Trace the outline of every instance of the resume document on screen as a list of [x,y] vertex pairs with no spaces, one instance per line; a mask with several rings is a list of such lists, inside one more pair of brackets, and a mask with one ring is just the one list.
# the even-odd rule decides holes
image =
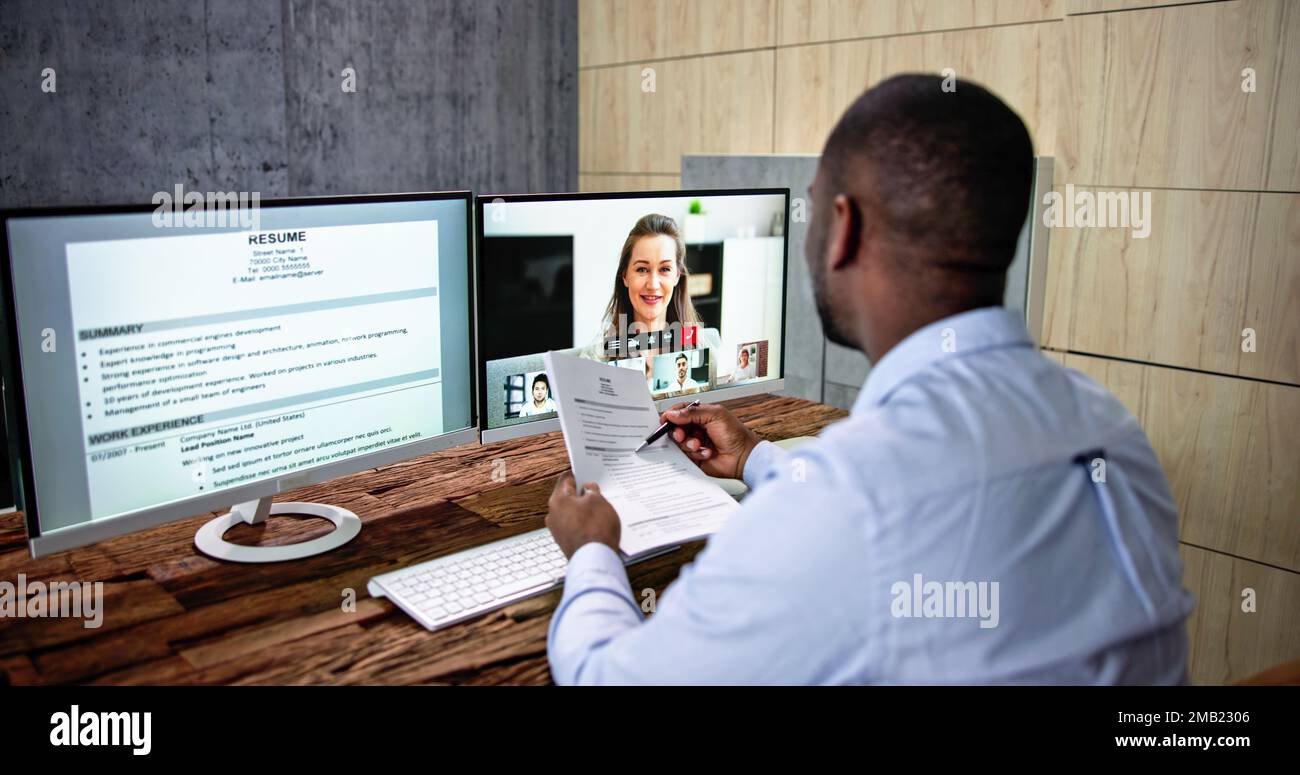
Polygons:
[[438,277],[438,223],[431,220],[294,229],[261,233],[233,232],[70,243],[66,251],[77,353],[80,418],[92,519],[97,519],[298,471],[443,433]]

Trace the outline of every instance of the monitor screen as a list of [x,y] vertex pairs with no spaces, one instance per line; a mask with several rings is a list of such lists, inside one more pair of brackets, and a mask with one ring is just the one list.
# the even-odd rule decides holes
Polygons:
[[729,388],[759,389],[782,378],[788,189],[732,191],[479,197],[479,350],[483,439],[494,440],[489,432],[555,418],[555,390],[544,371],[542,354],[553,349],[643,372],[652,398],[664,399],[722,393]]
[[19,454],[24,466],[23,501],[32,537],[153,513],[161,518],[199,513],[425,451],[431,441],[474,427],[468,193],[264,201],[251,218],[185,223],[146,207],[10,214],[6,221],[12,365],[20,368]]

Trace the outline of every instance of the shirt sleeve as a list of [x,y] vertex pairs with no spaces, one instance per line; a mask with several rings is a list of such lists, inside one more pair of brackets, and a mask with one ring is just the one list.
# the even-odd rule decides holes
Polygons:
[[[728,684],[778,681],[803,683],[834,682],[838,673],[866,655],[862,650],[861,579],[843,577],[845,567],[855,574],[867,572],[860,561],[862,546],[844,538],[856,517],[849,492],[824,480],[812,484],[795,477],[771,476],[789,453],[771,444],[752,453],[744,473],[768,477],[693,562],[683,567],[676,581],[658,598],[633,590],[618,554],[607,546],[588,543],[574,553],[567,568],[564,595],[551,623],[547,648],[553,679],[560,684]],[[819,524],[791,518],[790,503],[800,503],[800,512],[820,514]],[[825,559],[809,568],[808,556]]]
[[743,480],[750,489],[756,489],[760,483],[779,475],[781,469],[788,461],[791,453],[769,441],[763,440],[751,452],[745,464],[745,469],[742,473]]
[[553,676],[559,684],[576,683],[591,652],[600,649],[619,634],[643,623],[643,614],[635,601],[624,565],[617,552],[605,544],[591,542],[580,547],[570,558],[566,569],[564,592],[561,602],[552,618],[548,636],[548,654]]

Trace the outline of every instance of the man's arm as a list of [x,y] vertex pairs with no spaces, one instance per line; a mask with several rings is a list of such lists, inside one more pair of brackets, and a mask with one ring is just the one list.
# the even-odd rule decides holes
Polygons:
[[[566,568],[565,591],[561,603],[553,617],[548,635],[548,651],[556,681],[562,683],[575,682],[588,652],[605,644],[618,635],[643,623],[642,607],[630,586],[621,557],[613,547],[596,541],[590,541],[574,550]],[[785,451],[770,442],[761,442],[751,452],[745,465],[744,478],[748,487],[755,488]],[[564,631],[563,641],[557,638],[557,624],[567,616],[569,624]],[[557,497],[571,492],[568,481],[562,480],[557,487]],[[562,505],[553,497],[552,509]],[[562,675],[573,680],[561,680]]]
[[564,593],[560,604],[552,618],[548,634],[548,655],[554,680],[561,685],[579,683],[592,653],[603,648],[620,635],[641,625],[644,621],[642,612],[634,597],[622,560],[615,550],[603,544],[592,542],[579,548],[570,558],[566,570]]
[[[552,619],[547,642],[553,678],[561,684],[813,682],[835,680],[837,669],[847,669],[861,653],[863,614],[853,595],[865,587],[855,575],[865,572],[850,515],[855,498],[829,481],[816,451],[801,449],[809,474],[805,477],[781,476],[781,464],[792,455],[771,444],[760,444],[745,467],[745,481],[759,486],[722,531],[656,602],[656,611],[647,621],[641,609],[654,599],[630,587],[620,556],[608,545],[587,542],[573,553],[567,571],[564,596]],[[822,521],[815,526],[790,516],[793,502],[802,514],[817,514]],[[847,568],[856,578],[841,578]]]
[[[558,668],[563,666],[563,675],[576,679],[588,651],[602,646],[621,633],[643,624],[642,604],[650,605],[645,595],[639,602],[629,583],[625,568],[617,551],[604,544],[593,541],[578,548],[570,557],[566,572],[564,596],[553,618],[548,636],[548,650],[557,682],[565,683]],[[761,442],[750,452],[743,474],[746,484],[753,490],[788,453],[771,442]],[[557,625],[567,614],[570,624],[566,628],[563,641],[557,639]]]

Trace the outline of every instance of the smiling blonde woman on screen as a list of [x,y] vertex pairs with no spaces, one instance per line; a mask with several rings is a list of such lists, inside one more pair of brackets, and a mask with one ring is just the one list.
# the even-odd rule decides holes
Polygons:
[[[599,341],[582,351],[584,356],[605,360],[689,349],[693,347],[718,347],[721,343],[716,331],[703,326],[686,290],[686,279],[689,273],[685,259],[686,248],[676,222],[669,216],[652,213],[639,218],[630,231],[622,247],[611,296],[603,317],[603,333]],[[616,353],[607,348],[610,341],[626,342],[641,333],[671,334],[671,346],[667,348],[654,347],[639,353],[630,353],[625,349]],[[695,327],[697,337],[693,344],[683,346],[683,332]]]

